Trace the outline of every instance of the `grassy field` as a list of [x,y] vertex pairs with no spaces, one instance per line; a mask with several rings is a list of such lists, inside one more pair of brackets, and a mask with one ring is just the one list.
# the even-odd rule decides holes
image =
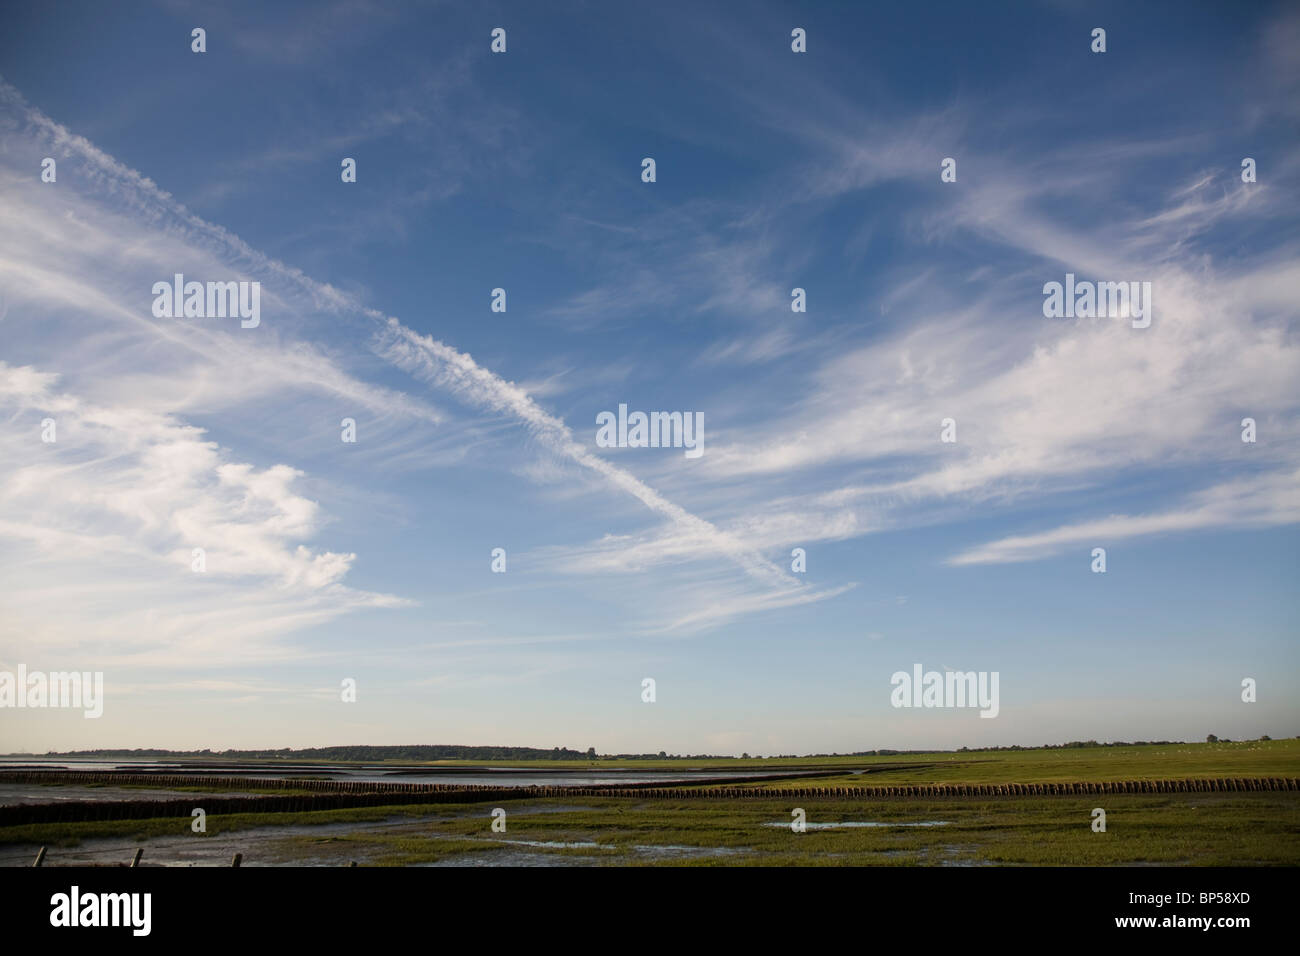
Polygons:
[[[943,783],[982,784],[1165,779],[1213,777],[1300,777],[1300,740],[1253,741],[1255,742],[986,752],[957,754],[950,753],[858,759],[860,767],[869,772],[791,782],[785,786],[824,786]],[[905,767],[871,773],[872,766]],[[781,782],[753,785],[781,787]]]
[[900,776],[898,782],[940,782],[983,783],[1172,778],[1199,776],[1300,776],[1300,739],[1110,747],[1062,748],[1009,751],[965,752],[940,751],[890,755],[696,760],[601,760],[597,761],[453,762],[459,766],[506,766],[551,769],[624,769],[657,770],[718,769],[760,772],[785,770],[844,768],[846,772],[876,766],[906,764],[946,764],[913,779]]
[[[177,840],[234,839],[251,860],[280,863],[336,863],[355,859],[365,865],[559,861],[584,865],[1241,865],[1300,864],[1300,792],[1228,793],[979,799],[874,800],[866,788],[860,798],[659,800],[581,796],[461,804],[396,806],[303,813],[209,814],[206,834],[189,834],[189,819],[66,823],[0,828],[0,847],[75,847],[84,842],[125,848]],[[806,787],[916,783],[1018,783],[1221,777],[1300,777],[1300,740],[1231,743],[901,755],[718,763],[729,769],[748,764],[756,770],[782,765],[845,771],[830,777],[792,781],[787,786]],[[810,828],[794,834],[789,826],[794,805],[803,805]],[[507,833],[490,831],[492,806],[507,809]],[[1107,812],[1107,832],[1093,833],[1091,811],[1098,805]],[[847,821],[871,826],[821,828]]]
[[[792,806],[768,801],[727,805],[699,802],[596,808],[560,814],[510,814],[508,838],[552,845],[549,850],[608,864],[691,865],[957,865],[1294,864],[1300,857],[1300,798],[1223,795],[1228,799],[1173,800],[1130,797],[1109,800],[1107,833],[1091,831],[1091,805],[1079,800],[1042,799],[1000,803],[937,801],[920,804],[866,806],[853,802],[818,802],[805,807],[809,830],[796,834],[790,827]],[[394,831],[381,837],[361,833],[348,840],[348,853],[382,864],[406,865],[443,859],[464,850],[443,845],[445,832],[461,842],[478,839],[477,852],[491,852],[485,817],[446,821],[438,826],[438,835]],[[872,822],[883,826],[819,829],[815,824]],[[302,836],[300,850],[320,849]],[[690,848],[706,851],[692,856]]]
[[[62,847],[93,839],[116,838],[126,860],[129,846],[144,845],[163,837],[205,840],[248,830],[247,860],[287,864],[360,862],[364,865],[411,865],[453,861],[470,864],[509,854],[513,863],[545,855],[569,863],[603,865],[1294,865],[1300,861],[1300,793],[1085,797],[989,801],[949,799],[917,802],[813,799],[801,802],[810,828],[799,834],[790,829],[792,802],[583,800],[579,808],[556,800],[505,801],[507,832],[491,832],[490,805],[405,806],[299,814],[209,816],[207,835],[187,835],[188,821],[175,819],[15,827],[0,831],[0,843]],[[1092,832],[1092,810],[1098,803],[1107,811],[1107,832]],[[824,827],[845,822],[874,824],[869,827]],[[259,837],[258,828],[276,827],[275,836]],[[285,837],[286,824],[299,829]]]

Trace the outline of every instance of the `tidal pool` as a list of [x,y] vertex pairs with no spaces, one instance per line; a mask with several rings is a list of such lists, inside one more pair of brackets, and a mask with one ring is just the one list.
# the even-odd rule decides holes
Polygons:
[[[872,828],[915,827],[929,827],[951,825],[946,821],[896,822],[843,821],[845,822],[806,822],[802,825],[808,829]],[[764,826],[776,828],[787,828],[791,826],[791,822],[775,822],[773,823],[765,823]]]

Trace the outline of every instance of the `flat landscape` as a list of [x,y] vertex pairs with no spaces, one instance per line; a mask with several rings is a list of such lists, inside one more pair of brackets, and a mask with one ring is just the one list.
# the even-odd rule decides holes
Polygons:
[[[414,803],[394,792],[390,804],[304,812],[207,813],[205,833],[192,832],[190,811],[133,819],[68,819],[0,827],[0,866],[30,866],[41,846],[47,847],[44,865],[122,865],[142,847],[141,866],[227,866],[238,852],[243,866],[756,865],[1102,865],[1296,865],[1300,858],[1300,740],[1262,741],[754,760],[530,762],[542,770],[580,770],[615,778],[619,770],[710,771],[759,776],[798,769],[824,776],[719,784],[676,785],[608,797],[612,784],[551,789],[541,798],[528,786],[495,790],[488,800],[448,786],[445,803]],[[25,803],[63,804],[69,811],[101,789],[117,801],[186,801],[195,808],[232,795],[308,796],[315,783],[281,783],[269,767],[262,781],[252,774],[236,789],[222,785],[148,787],[103,781],[24,784]],[[1185,780],[1225,788],[1179,792],[980,796],[887,795],[895,787],[1101,784]],[[10,794],[18,788],[0,773],[0,813],[17,802]],[[454,764],[495,779],[490,762]],[[1095,809],[1105,810],[1106,831],[1094,831]],[[322,766],[321,779],[338,770]]]

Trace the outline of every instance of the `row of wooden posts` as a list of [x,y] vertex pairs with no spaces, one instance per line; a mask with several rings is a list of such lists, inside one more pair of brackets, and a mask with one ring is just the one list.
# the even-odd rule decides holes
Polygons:
[[[966,795],[977,796],[1106,793],[1159,793],[1216,791],[1300,790],[1300,780],[1293,778],[1218,778],[1067,782],[1023,784],[925,784],[878,786],[865,783],[855,786],[779,788],[716,788],[716,784],[760,782],[791,778],[781,775],[695,779],[690,787],[645,783],[610,784],[599,786],[546,786],[506,787],[484,784],[449,784],[241,777],[218,777],[199,774],[125,774],[101,771],[0,771],[0,783],[39,783],[149,786],[164,789],[183,787],[210,787],[231,790],[294,790],[325,794],[414,794],[429,793],[498,795],[507,792],[527,796],[551,796],[571,794],[616,795],[767,796],[795,793],[810,795],[853,795],[865,792],[886,796]],[[807,773],[798,776],[841,776],[843,771]],[[708,791],[697,788],[711,786]]]
[[[208,786],[231,790],[303,790],[315,793],[415,793],[429,791],[464,792],[495,792],[503,788],[492,784],[456,784],[306,779],[287,777],[261,778],[254,776],[219,776],[202,774],[120,773],[109,771],[70,771],[0,770],[0,783],[40,783],[146,786],[162,789],[181,787]],[[701,778],[691,782],[696,785],[761,782],[844,775],[842,770],[818,771]],[[606,789],[637,790],[659,787],[659,783],[608,784]],[[521,789],[561,789],[565,791],[582,788],[535,786]]]
[[[46,847],[42,846],[38,852],[32,867],[41,867],[45,859],[47,851]],[[133,860],[129,865],[132,869],[138,867],[144,851],[142,847],[137,848]],[[236,854],[232,866],[238,866],[241,858],[241,854]]]
[[[870,801],[885,799],[983,798],[1180,793],[1283,791],[1300,791],[1300,781],[1295,778],[1204,778],[1200,779],[1006,784],[929,784],[877,786],[711,788],[642,786],[592,787],[535,786],[511,788],[504,787],[366,783],[367,790],[358,791],[350,781],[347,790],[304,794],[231,796],[207,793],[182,798],[127,800],[71,801],[0,806],[0,826],[126,819],[189,817],[196,806],[211,814],[308,812],[406,804],[470,803],[557,797],[625,798],[687,800],[764,799],[782,800],[819,798]],[[172,786],[221,785],[213,779],[201,777],[171,778]]]
[[[129,865],[130,869],[139,867],[144,851],[143,847],[136,849],[132,862]],[[46,856],[47,848],[42,846],[39,851],[32,866],[35,867],[41,867],[45,860]],[[237,852],[233,856],[230,866],[233,868],[240,868],[242,861],[242,853]],[[349,867],[357,867],[356,861],[351,861],[346,865]]]
[[[227,797],[199,793],[185,800],[80,801],[0,807],[0,826],[112,819],[143,819],[190,815],[196,803],[211,813],[302,812],[371,806],[411,803],[477,802],[552,797],[631,797],[657,799],[764,799],[849,798],[871,800],[888,798],[999,797],[1283,791],[1300,791],[1300,778],[1218,778],[1018,784],[937,784],[839,787],[739,788],[662,787],[643,784],[602,787],[533,786],[510,788],[471,785],[366,783],[351,781],[256,780],[175,775],[122,775],[88,772],[22,774],[0,772],[0,779],[11,781],[34,778],[42,782],[129,784],[142,779],[155,786],[246,786],[306,789],[315,791],[307,795]],[[41,867],[46,857],[46,847],[41,847],[32,866]],[[138,847],[129,867],[138,867],[144,850]],[[235,852],[230,866],[239,868],[243,855]]]

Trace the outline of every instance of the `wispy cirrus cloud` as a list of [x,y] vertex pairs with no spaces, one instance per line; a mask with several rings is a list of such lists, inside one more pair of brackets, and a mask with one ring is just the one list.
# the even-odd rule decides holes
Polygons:
[[[262,254],[228,232],[195,216],[149,181],[28,107],[10,86],[0,91],[11,112],[11,124],[85,169],[86,179],[130,219],[78,190],[49,201],[28,183],[11,176],[8,181],[24,218],[45,231],[49,244],[68,248],[82,259],[68,264],[92,279],[70,282],[60,267],[43,274],[25,259],[15,232],[6,246],[11,295],[26,308],[58,300],[70,311],[69,323],[110,310],[117,317],[96,344],[95,357],[61,350],[56,361],[82,386],[143,408],[171,407],[193,412],[238,411],[295,392],[327,392],[381,415],[417,425],[414,436],[446,423],[447,414],[424,401],[346,372],[337,357],[301,336],[319,311],[374,331],[373,355],[457,397],[479,412],[505,413],[526,426],[545,448],[590,472],[608,488],[625,493],[674,526],[687,530],[708,553],[733,562],[759,586],[803,603],[835,594],[809,588],[730,534],[685,510],[627,471],[590,451],[560,419],[541,409],[526,391],[498,376],[455,349],[362,305],[354,297]],[[238,276],[263,281],[269,301],[279,306],[276,321],[254,340],[223,329],[153,320],[143,309],[148,277],[183,270],[192,275],[229,274],[233,266]],[[219,514],[199,504],[167,506],[189,538],[226,535],[208,559],[236,573],[274,574],[284,582],[324,587],[336,586],[356,558],[352,554],[315,553],[303,548],[274,550],[249,526],[223,523]],[[223,489],[241,494],[247,518],[261,496],[274,505],[276,527],[303,535],[315,529],[315,504],[287,490],[303,472],[279,463],[258,471],[252,465],[220,461],[215,445],[192,439],[187,478],[208,477],[204,495]],[[184,367],[162,372],[131,361],[132,349],[161,347],[186,357]],[[261,427],[290,427],[286,415],[260,416]],[[51,216],[50,201],[66,207],[67,217]],[[389,461],[401,459],[400,444],[390,446]],[[123,264],[136,277],[133,283],[121,280]],[[116,351],[104,350],[110,335],[118,336]],[[123,242],[135,230],[140,238]]]
[[1000,564],[1041,559],[1075,546],[1223,527],[1242,529],[1300,522],[1300,472],[1278,473],[1227,482],[1196,492],[1175,508],[1148,514],[1120,514],[1058,527],[1045,532],[1002,538],[955,555],[946,562],[952,565]]

